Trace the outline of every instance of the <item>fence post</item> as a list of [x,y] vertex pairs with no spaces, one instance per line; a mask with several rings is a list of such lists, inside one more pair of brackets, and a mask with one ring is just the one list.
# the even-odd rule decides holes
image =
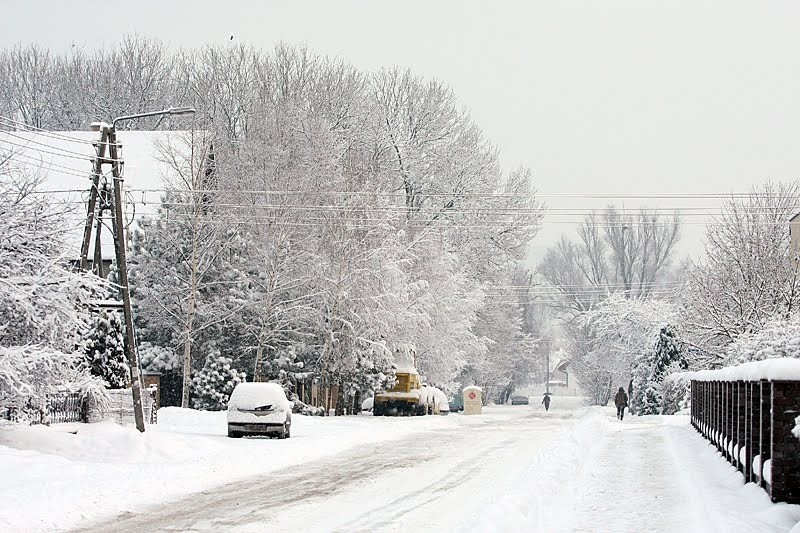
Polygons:
[[725,454],[725,445],[724,447],[725,439],[725,383],[722,381],[717,381],[717,405],[719,406],[717,409],[717,449],[721,452],[724,457]]
[[710,390],[710,386],[708,381],[703,381],[702,383],[704,407],[703,420],[704,428],[702,430],[707,439],[710,435],[710,419],[711,413]]
[[724,435],[723,441],[724,455],[728,462],[732,462],[731,450],[730,446],[731,442],[731,424],[732,420],[731,411],[731,382],[723,382],[724,398],[723,400],[724,404],[723,431]]
[[728,400],[728,435],[728,454],[729,462],[735,467],[737,467],[737,463],[735,455],[735,444],[737,432],[736,390],[737,390],[736,382],[728,382],[729,395]]
[[759,439],[760,443],[759,448],[760,462],[758,475],[759,477],[759,486],[766,489],[768,488],[763,475],[763,466],[766,460],[770,459],[771,445],[771,433],[770,429],[771,415],[771,383],[763,379],[760,383],[760,396],[759,400],[760,408],[760,434]]
[[743,448],[747,446],[746,437],[746,382],[738,381],[736,384],[737,391],[736,402],[736,410],[737,414],[736,425],[736,463],[738,468],[743,474],[746,480],[747,478],[746,467],[743,460],[744,454]]
[[753,433],[753,427],[752,423],[753,413],[752,386],[752,382],[745,382],[744,407],[744,426],[743,441],[744,451],[742,459],[743,466],[742,470],[746,483],[752,481]]
[[780,501],[788,503],[800,503],[800,440],[792,434],[796,419],[800,414],[797,408],[797,399],[800,394],[800,382],[794,381],[774,381],[771,388],[771,449],[770,456],[772,461],[770,494],[772,501]]

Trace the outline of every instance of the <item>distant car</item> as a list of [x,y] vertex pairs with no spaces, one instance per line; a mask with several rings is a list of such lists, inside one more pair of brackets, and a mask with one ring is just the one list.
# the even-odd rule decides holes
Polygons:
[[529,398],[526,396],[521,396],[517,395],[511,397],[511,405],[529,405]]
[[274,383],[251,382],[238,384],[231,395],[228,405],[227,417],[228,427],[228,437],[237,438],[247,435],[259,435],[276,436],[280,439],[290,438],[292,402],[288,400],[281,385]]
[[372,412],[374,403],[374,397],[370,396],[362,402],[361,407],[361,411],[364,412]]
[[459,412],[464,410],[463,400],[461,391],[454,395],[452,399],[449,403],[450,412]]

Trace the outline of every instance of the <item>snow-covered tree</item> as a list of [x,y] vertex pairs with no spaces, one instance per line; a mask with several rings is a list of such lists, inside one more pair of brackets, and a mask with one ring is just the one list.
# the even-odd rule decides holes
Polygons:
[[[593,391],[593,400],[605,405],[616,387],[629,383],[632,369],[641,357],[652,357],[653,343],[664,326],[679,319],[678,308],[668,301],[643,298],[626,298],[623,293],[616,293],[596,308],[577,315],[568,329],[566,347],[572,367],[582,385]],[[643,362],[642,375],[647,378],[650,366]]]
[[726,346],[744,334],[755,333],[777,318],[787,318],[797,310],[800,299],[800,266],[796,258],[798,253],[791,251],[788,220],[800,211],[800,183],[770,183],[757,187],[744,199],[733,198],[726,203],[719,218],[708,225],[706,236],[706,254],[689,270],[686,294],[686,315],[691,318],[692,342],[709,355],[701,364],[716,366],[724,362]]
[[140,344],[138,350],[140,363],[143,369],[159,372],[169,372],[180,369],[182,365],[180,358],[174,350],[166,348],[162,346],[145,341]]
[[101,311],[94,319],[86,336],[83,348],[84,358],[83,364],[90,369],[92,374],[105,380],[110,388],[117,389],[127,387],[130,381],[130,372],[125,358],[124,345],[124,325],[118,313],[114,312]]
[[684,371],[687,367],[681,344],[676,338],[673,328],[666,324],[659,331],[652,348],[640,354],[635,360],[632,371],[633,389],[633,394],[630,400],[631,411],[639,415],[647,415],[660,414],[662,409],[662,383],[671,365],[676,365]]
[[0,153],[0,349],[0,407],[33,399],[40,402],[46,394],[62,389],[98,390],[99,379],[93,381],[88,371],[79,367],[78,346],[91,321],[88,301],[101,296],[106,288],[104,281],[87,273],[74,272],[64,254],[65,211],[61,206],[51,204],[48,196],[35,193],[40,181],[39,176],[24,172],[16,163],[13,153]]
[[237,371],[232,365],[232,359],[221,355],[218,350],[212,350],[208,355],[204,366],[194,377],[192,381],[193,397],[193,405],[195,409],[206,410],[222,410],[226,408],[232,392],[235,387],[246,379],[246,373]]
[[[133,288],[132,295],[142,336],[148,341],[181,349],[183,353],[183,383],[182,406],[189,407],[191,371],[197,363],[194,345],[199,342],[198,350],[202,351],[203,334],[219,345],[218,328],[245,306],[243,295],[247,293],[248,283],[241,264],[244,257],[240,252],[247,247],[246,239],[233,220],[234,212],[230,210],[215,210],[214,203],[224,203],[222,192],[211,197],[205,190],[210,180],[208,161],[210,143],[189,138],[179,140],[177,146],[163,146],[163,157],[168,160],[173,173],[170,190],[166,193],[155,217],[142,219],[133,234],[130,258],[130,274]],[[226,337],[230,341],[236,342],[236,334]]]
[[629,297],[650,297],[659,293],[673,256],[680,232],[680,221],[677,215],[667,218],[656,211],[642,210],[635,215],[628,215],[610,205],[605,211],[588,215],[578,229],[579,239],[577,243],[565,237],[549,249],[539,265],[538,271],[552,288],[560,294],[562,302],[556,307],[570,315],[588,310],[611,294],[619,292]]
[[751,361],[757,361],[775,358],[800,358],[800,314],[794,314],[787,319],[779,317],[766,322],[760,330],[752,333],[743,333],[726,348],[724,366],[735,365]]

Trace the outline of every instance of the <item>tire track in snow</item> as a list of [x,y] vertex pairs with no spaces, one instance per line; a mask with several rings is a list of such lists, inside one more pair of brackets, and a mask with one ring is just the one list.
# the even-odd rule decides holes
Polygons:
[[442,450],[431,450],[430,442],[451,444],[465,441],[476,431],[493,430],[536,416],[530,415],[506,420],[495,420],[475,425],[469,425],[456,429],[425,431],[394,441],[383,442],[366,454],[362,449],[348,451],[336,456],[226,484],[185,497],[170,503],[152,507],[139,513],[122,513],[112,520],[76,530],[87,532],[154,531],[225,531],[244,527],[265,526],[275,520],[275,514],[288,508],[331,497],[369,479],[384,476],[393,471],[418,467],[441,456]]

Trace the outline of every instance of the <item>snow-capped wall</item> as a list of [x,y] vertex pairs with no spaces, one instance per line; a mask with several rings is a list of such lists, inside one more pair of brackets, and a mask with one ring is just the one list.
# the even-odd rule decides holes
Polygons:
[[750,362],[735,366],[714,370],[706,370],[688,373],[691,379],[701,381],[750,381],[767,380],[771,381],[788,380],[800,380],[800,359],[790,358],[777,358]]

